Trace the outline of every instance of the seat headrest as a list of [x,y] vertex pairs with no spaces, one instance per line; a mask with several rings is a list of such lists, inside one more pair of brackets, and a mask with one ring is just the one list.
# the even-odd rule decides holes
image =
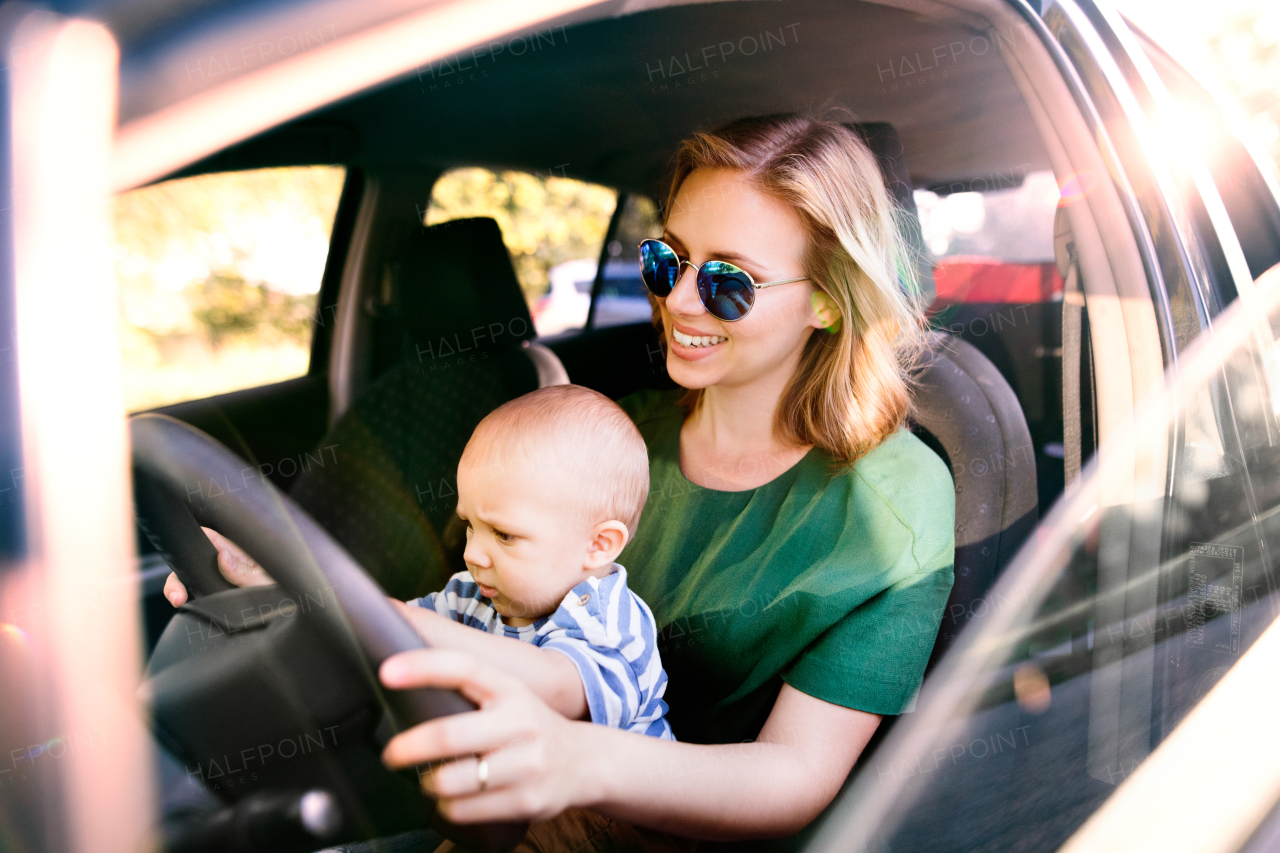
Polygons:
[[932,261],[925,249],[921,227],[903,147],[896,130],[891,124],[883,122],[867,122],[848,125],[867,145],[878,161],[888,190],[899,211],[899,230],[916,260],[917,274],[923,303],[926,307],[932,303],[936,295]]
[[484,350],[514,346],[536,337],[533,322],[498,225],[491,217],[456,220],[413,230],[399,254],[400,266],[397,277],[401,317],[405,331],[423,349],[428,349],[434,356],[466,348]]

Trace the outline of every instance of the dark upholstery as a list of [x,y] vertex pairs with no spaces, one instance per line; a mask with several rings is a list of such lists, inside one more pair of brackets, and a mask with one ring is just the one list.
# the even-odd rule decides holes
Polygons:
[[478,421],[503,402],[539,387],[536,370],[521,344],[533,335],[533,324],[495,221],[471,218],[408,233],[389,268],[394,270],[377,324],[378,348],[400,355],[341,417],[320,445],[328,463],[314,466],[300,476],[291,493],[393,597],[405,599],[437,590],[460,565],[460,532],[450,526],[456,504],[456,468],[463,449]]
[[487,217],[451,221],[427,228],[414,228],[407,237],[398,274],[400,309],[407,335],[438,358],[470,346],[483,350],[506,348],[536,337],[534,326],[497,222]]
[[1017,397],[994,365],[971,344],[943,332],[932,332],[917,374],[912,429],[944,459],[951,469],[956,487],[956,548],[955,579],[933,656],[936,661],[972,616],[986,611],[985,597],[994,580],[1032,530],[1038,519],[1037,479],[1033,444]]
[[371,297],[374,309],[372,374],[375,378],[396,365],[408,361],[437,366],[479,363],[492,353],[509,350],[537,335],[497,223],[489,217],[449,221],[427,228],[415,225],[405,232],[387,260],[380,285]]

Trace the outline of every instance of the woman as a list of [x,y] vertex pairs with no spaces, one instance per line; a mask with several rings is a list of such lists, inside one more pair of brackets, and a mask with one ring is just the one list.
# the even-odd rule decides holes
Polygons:
[[830,803],[883,716],[909,711],[935,637],[920,624],[938,625],[952,581],[954,502],[952,482],[942,462],[902,426],[910,405],[905,368],[919,344],[922,325],[907,257],[876,161],[852,132],[838,123],[777,116],[739,121],[687,140],[678,151],[662,240],[641,246],[670,377],[686,391],[682,396],[647,392],[623,400],[649,446],[652,490],[636,536],[619,559],[663,628],[662,660],[669,673],[669,719],[680,743],[664,742],[566,718],[539,693],[534,670],[514,673],[420,611],[415,617],[437,647],[394,656],[381,667],[382,682],[391,689],[434,685],[462,691],[481,710],[425,723],[398,735],[385,747],[384,762],[396,768],[442,761],[422,782],[454,822],[557,819],[535,827],[525,843],[532,848],[681,845],[670,837],[723,840],[793,835]]

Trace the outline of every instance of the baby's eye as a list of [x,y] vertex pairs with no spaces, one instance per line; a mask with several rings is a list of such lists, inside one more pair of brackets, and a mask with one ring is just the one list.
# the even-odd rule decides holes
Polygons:
[[495,529],[494,533],[496,538],[501,542],[506,543],[512,543],[516,538],[512,535]]

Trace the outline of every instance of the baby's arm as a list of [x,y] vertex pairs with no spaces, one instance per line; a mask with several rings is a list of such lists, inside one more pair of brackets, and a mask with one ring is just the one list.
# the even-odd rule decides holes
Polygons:
[[442,616],[434,610],[395,601],[396,605],[424,639],[433,647],[464,651],[522,680],[550,706],[569,719],[586,719],[588,709],[582,681],[574,664],[565,656],[525,643],[482,631]]
[[[666,706],[662,699],[667,681],[657,647],[657,630],[652,614],[642,600],[629,592],[622,582],[601,582],[596,596],[585,605],[580,601],[560,608],[552,618],[557,627],[546,635],[541,648],[557,651],[572,662],[582,683],[589,719],[596,723],[666,739],[675,740],[669,725],[665,720]],[[611,619],[610,615],[629,610],[625,619]],[[620,600],[611,605],[603,601],[612,595]]]
[[[463,571],[452,575],[442,591],[430,593],[424,597],[405,602],[408,606],[434,612],[451,621],[486,631],[490,630],[493,615],[489,608],[483,608],[480,618],[476,616],[477,606],[483,599],[478,599],[478,587],[469,572]],[[488,622],[484,617],[486,611],[489,617]]]

